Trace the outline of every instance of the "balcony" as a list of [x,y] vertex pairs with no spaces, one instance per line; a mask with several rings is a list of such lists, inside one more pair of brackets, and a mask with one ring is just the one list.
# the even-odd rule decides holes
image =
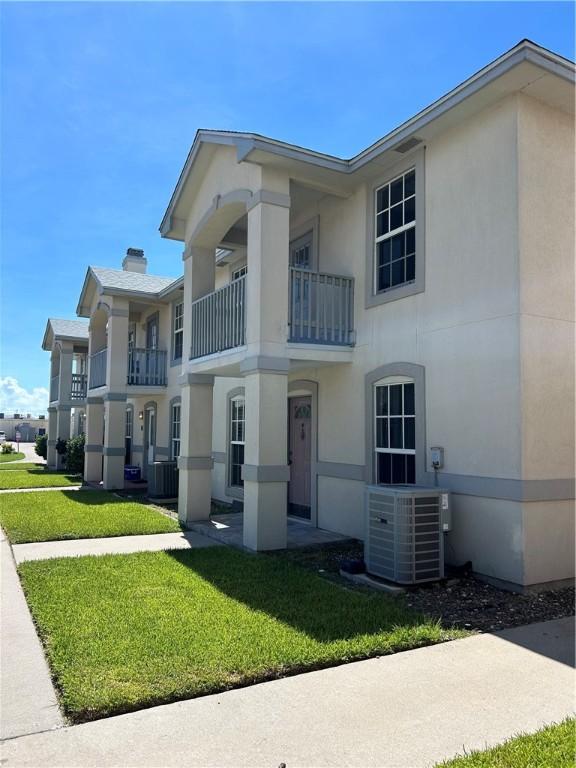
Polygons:
[[59,398],[59,375],[51,377],[50,384],[50,402],[56,402]]
[[[289,288],[289,332],[287,341],[294,343],[326,345],[348,347],[355,343],[354,321],[354,278],[314,272],[290,267]],[[192,338],[190,359],[198,358],[244,345],[246,340],[246,278],[242,277],[226,286],[193,302],[192,307]]]
[[317,273],[291,267],[290,273],[289,322],[289,343],[300,343],[352,346],[354,342],[354,310],[353,306],[354,288],[354,278],[322,273]]
[[167,382],[167,352],[163,350],[139,348],[130,348],[128,351],[128,369],[127,384],[135,386],[166,386]]
[[87,389],[87,378],[86,374],[72,374],[70,398],[73,401],[85,400]]
[[107,348],[105,348],[90,356],[89,381],[89,389],[93,389],[107,385],[106,384],[107,360]]
[[193,302],[191,307],[192,337],[190,358],[196,358],[244,345],[246,334],[246,277],[244,276],[224,287]]

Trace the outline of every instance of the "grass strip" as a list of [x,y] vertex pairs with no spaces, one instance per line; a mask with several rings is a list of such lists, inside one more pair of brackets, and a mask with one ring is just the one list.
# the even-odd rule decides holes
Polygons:
[[142,503],[126,500],[105,491],[41,491],[36,493],[0,494],[0,522],[12,544],[30,542],[172,532],[181,530],[179,524],[152,507]]
[[41,470],[47,472],[51,471],[46,468],[46,465],[41,463],[25,462],[24,461],[14,464],[8,463],[0,464],[0,471],[8,470],[15,471],[19,471],[32,469]]
[[408,610],[403,603],[380,593],[368,594],[345,589],[280,558],[249,554],[222,547],[202,549],[24,562],[18,570],[68,717],[77,722],[224,690],[295,673],[428,645],[466,634],[445,628]]
[[0,464],[8,463],[21,460],[25,458],[25,454],[20,452],[17,453],[5,454],[0,453]]
[[575,720],[570,718],[558,724],[551,725],[534,734],[517,736],[496,747],[482,751],[475,751],[438,764],[437,768],[571,768],[576,764],[576,739]]
[[74,475],[63,472],[55,472],[47,471],[43,468],[27,469],[20,469],[15,467],[12,471],[0,472],[0,489],[22,489],[52,487],[61,487],[82,485],[83,479],[81,475]]

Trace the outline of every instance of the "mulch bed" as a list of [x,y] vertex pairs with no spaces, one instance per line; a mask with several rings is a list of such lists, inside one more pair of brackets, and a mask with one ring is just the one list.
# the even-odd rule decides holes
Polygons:
[[[571,616],[575,613],[575,589],[571,587],[543,592],[520,594],[504,590],[482,582],[471,575],[451,578],[443,582],[409,589],[400,599],[419,612],[441,620],[445,627],[456,626],[463,629],[490,632],[512,627]],[[288,550],[277,556],[285,557],[302,566],[351,587],[351,583],[338,575],[343,560],[363,558],[362,543],[354,541],[335,545]]]

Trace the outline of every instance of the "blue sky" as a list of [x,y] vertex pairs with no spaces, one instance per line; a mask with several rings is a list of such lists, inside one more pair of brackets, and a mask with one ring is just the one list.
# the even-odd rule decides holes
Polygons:
[[321,3],[13,3],[1,4],[2,83],[1,306],[0,410],[39,410],[45,406],[49,359],[40,347],[47,316],[73,317],[87,264],[118,267],[128,245],[145,249],[151,273],[176,276],[181,269],[181,244],[161,240],[157,229],[195,133],[198,127],[254,131],[346,158],[355,154],[526,37],[569,58],[574,58],[574,6],[569,2]]

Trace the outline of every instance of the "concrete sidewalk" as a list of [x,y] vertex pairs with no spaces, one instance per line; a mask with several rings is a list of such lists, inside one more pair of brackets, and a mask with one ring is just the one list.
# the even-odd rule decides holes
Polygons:
[[201,548],[215,546],[223,546],[216,541],[191,531],[181,532],[83,539],[16,544],[12,546],[13,555],[17,564],[25,561],[91,555],[116,554],[122,554],[147,551],[157,551],[173,549]]
[[423,768],[463,751],[494,745],[522,731],[533,732],[548,723],[560,720],[573,712],[573,676],[574,620],[564,619],[510,630],[493,635],[480,635],[435,646],[297,676],[203,698],[158,707],[91,723],[14,739],[3,745],[5,767],[99,767],[244,766],[274,768],[283,762],[288,766],[348,766],[388,768]]
[[1,629],[0,658],[1,674],[0,697],[0,738],[11,738],[24,734],[60,727],[64,724],[58,705],[47,664],[20,584],[8,542],[0,528],[1,584]]
[[70,486],[59,486],[55,487],[53,486],[34,488],[12,489],[0,489],[0,494],[28,493],[33,492],[58,491],[78,491],[91,490],[79,485],[74,485]]

